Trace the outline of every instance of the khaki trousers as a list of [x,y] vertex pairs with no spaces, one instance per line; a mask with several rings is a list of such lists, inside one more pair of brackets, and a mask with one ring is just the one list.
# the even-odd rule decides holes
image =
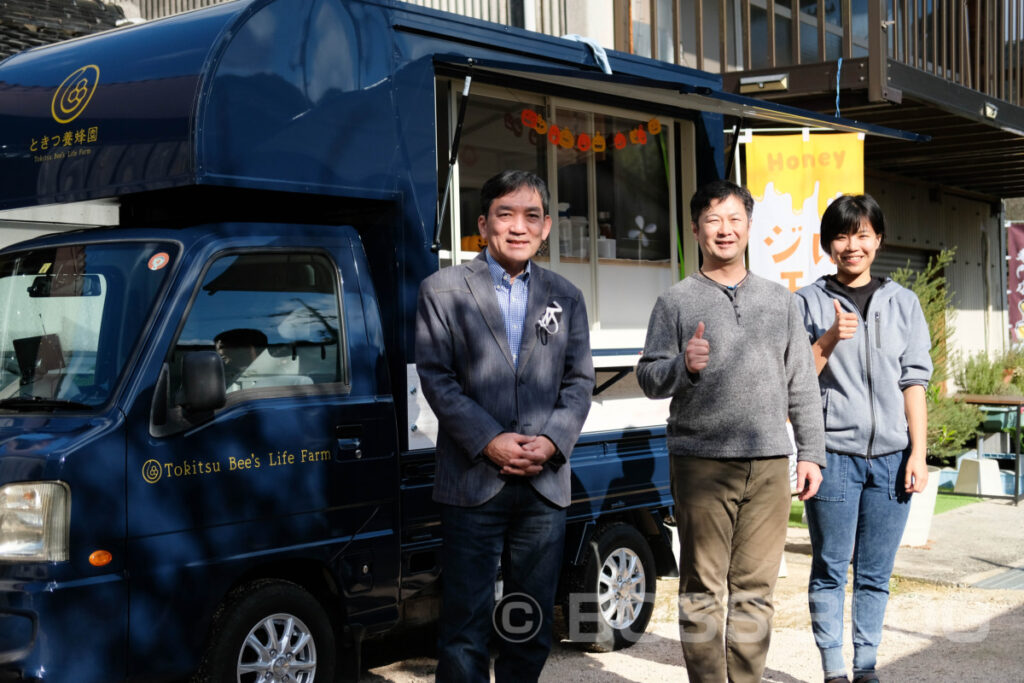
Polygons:
[[686,456],[671,456],[672,483],[680,543],[679,621],[682,647],[690,682],[697,683],[755,683],[761,680],[771,635],[772,598],[785,542],[791,496],[788,458],[718,460]]

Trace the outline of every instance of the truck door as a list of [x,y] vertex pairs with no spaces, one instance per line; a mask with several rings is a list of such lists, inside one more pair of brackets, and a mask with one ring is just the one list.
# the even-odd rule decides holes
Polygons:
[[[353,260],[355,252],[349,242],[330,250],[252,248],[222,252],[209,259],[168,352],[157,392],[166,391],[168,410],[141,443],[129,443],[128,526],[131,588],[131,657],[142,671],[159,659],[177,657],[166,642],[188,643],[201,652],[210,636],[210,617],[230,590],[275,578],[299,585],[315,597],[333,623],[357,623],[372,631],[396,620],[398,557],[395,417],[392,398],[377,382],[387,382],[382,349],[372,325],[379,325],[376,309],[367,312]],[[196,352],[223,363],[226,403],[212,411],[193,411],[185,404],[182,367]]]

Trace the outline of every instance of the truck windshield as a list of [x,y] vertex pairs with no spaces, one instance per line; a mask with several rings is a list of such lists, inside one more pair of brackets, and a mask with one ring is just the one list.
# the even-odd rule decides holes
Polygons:
[[0,255],[0,409],[17,410],[92,408],[107,402],[134,347],[178,250],[174,244],[150,242],[124,242],[60,246]]

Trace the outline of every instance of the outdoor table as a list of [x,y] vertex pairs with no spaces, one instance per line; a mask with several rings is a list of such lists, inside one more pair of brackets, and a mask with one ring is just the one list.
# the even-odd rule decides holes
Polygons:
[[[1001,407],[1014,407],[1013,433],[1014,453],[1014,482],[1011,497],[1016,505],[1024,496],[1020,492],[1021,468],[1021,410],[1024,405],[1024,396],[983,395],[979,394],[958,394],[953,397],[965,403],[982,406]],[[984,457],[979,448],[978,459]]]

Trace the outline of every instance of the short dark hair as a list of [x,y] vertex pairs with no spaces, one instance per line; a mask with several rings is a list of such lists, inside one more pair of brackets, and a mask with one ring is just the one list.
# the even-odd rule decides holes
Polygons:
[[880,237],[884,236],[885,224],[883,213],[877,202],[868,193],[859,195],[842,195],[831,202],[822,215],[820,227],[820,237],[823,250],[830,253],[831,249],[831,244],[838,236],[846,234],[854,234],[859,230],[862,220],[866,217],[876,233]]
[[249,346],[260,349],[265,349],[268,345],[268,338],[262,331],[250,328],[236,328],[223,331],[214,337],[214,343],[220,342],[227,347],[236,348]]
[[752,217],[754,205],[754,199],[747,189],[727,180],[718,179],[701,186],[692,197],[690,203],[691,219],[693,223],[697,222],[702,211],[709,207],[713,201],[721,201],[731,196],[736,196],[743,202],[748,219]]
[[509,169],[501,172],[487,180],[482,187],[480,196],[481,202],[481,211],[483,216],[488,216],[490,206],[493,200],[511,193],[524,187],[528,187],[537,191],[542,201],[543,212],[545,216],[549,214],[549,192],[545,181],[539,176],[533,172]]

